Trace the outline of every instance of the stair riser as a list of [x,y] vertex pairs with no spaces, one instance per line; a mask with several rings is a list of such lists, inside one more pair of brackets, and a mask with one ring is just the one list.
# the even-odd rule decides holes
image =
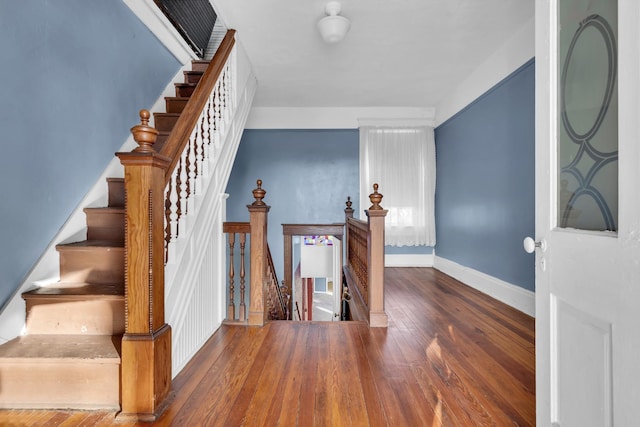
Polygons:
[[198,83],[200,80],[202,76],[202,72],[192,71],[187,71],[185,72],[184,73],[184,79],[185,83]]
[[176,96],[179,97],[190,97],[193,93],[195,89],[195,86],[176,86]]
[[116,212],[89,210],[85,210],[88,230],[87,231],[87,240],[94,240],[124,241],[124,226],[125,222],[124,217],[124,211]]
[[0,376],[2,383],[0,390],[0,408],[75,409],[98,410],[119,410],[119,363],[96,363],[77,361],[35,360],[23,359],[18,362],[3,361],[0,365]]
[[162,132],[160,133],[159,133],[156,139],[156,141],[153,147],[156,152],[160,152],[162,148],[167,140],[169,136],[169,132]]
[[92,283],[120,283],[124,282],[124,248],[87,248],[68,250],[59,250],[60,256],[60,282],[66,282],[79,283],[83,282]]
[[125,207],[125,200],[124,179],[120,178],[107,178],[108,188],[108,207]]
[[171,114],[167,113],[154,113],[155,128],[159,131],[171,131],[175,125],[180,115]]
[[206,70],[209,65],[209,61],[192,61],[192,67],[191,67],[193,71],[197,71],[202,72],[206,71]]
[[119,335],[124,333],[125,326],[124,317],[124,299],[88,300],[77,300],[71,301],[60,298],[47,298],[39,299],[31,297],[26,301],[27,317],[26,328],[28,334],[60,334]]
[[165,102],[166,108],[166,112],[169,113],[181,113],[186,105],[188,101],[188,99],[166,99]]

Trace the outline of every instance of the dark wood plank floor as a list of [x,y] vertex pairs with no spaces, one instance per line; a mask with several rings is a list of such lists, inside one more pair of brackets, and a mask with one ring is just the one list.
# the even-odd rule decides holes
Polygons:
[[[360,322],[273,322],[262,328],[223,326],[174,381],[172,401],[155,426],[488,426],[535,426],[535,382],[534,319],[478,292],[435,270],[427,268],[386,268],[386,307],[390,320],[388,329],[370,329]],[[105,426],[114,424],[114,413],[50,411],[0,411],[0,426]],[[116,423],[122,427],[146,424]]]

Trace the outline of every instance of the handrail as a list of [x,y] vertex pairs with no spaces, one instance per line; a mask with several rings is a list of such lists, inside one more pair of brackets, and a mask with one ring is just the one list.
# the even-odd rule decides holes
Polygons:
[[165,264],[170,262],[170,242],[176,239],[181,233],[180,227],[183,216],[192,210],[193,196],[200,191],[200,178],[208,172],[208,160],[214,157],[221,148],[220,141],[225,135],[226,122],[231,119],[232,110],[235,104],[232,54],[235,42],[235,30],[228,30],[220,46],[188,100],[166,141],[160,150],[159,155],[170,160],[164,175],[165,197],[164,207],[165,225]]
[[170,165],[165,174],[165,186],[169,184],[170,177],[174,170],[180,158],[179,154],[183,152],[198,122],[200,115],[208,101],[210,94],[214,88],[227,62],[235,43],[235,30],[228,30],[222,42],[210,64],[195,89],[159,154],[172,159]]
[[223,233],[243,233],[250,234],[250,222],[223,222]]
[[368,224],[366,221],[355,218],[348,218],[347,221],[352,227],[359,229],[363,231],[368,232],[369,229]]

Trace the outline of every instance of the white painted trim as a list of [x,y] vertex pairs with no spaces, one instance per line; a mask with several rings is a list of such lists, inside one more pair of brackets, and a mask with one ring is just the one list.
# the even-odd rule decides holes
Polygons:
[[399,128],[406,127],[433,127],[434,123],[434,117],[425,118],[399,118],[395,119],[381,118],[359,118],[358,121],[359,127],[367,126],[376,127],[395,127]]
[[449,94],[437,106],[435,121],[437,126],[441,124],[463,109],[514,71],[535,56],[535,19],[531,18],[526,24],[491,55]]
[[183,64],[189,63],[192,59],[198,59],[198,57],[188,44],[178,32],[162,12],[155,4],[153,0],[122,0],[140,20],[176,58]]
[[385,267],[434,267],[434,254],[385,254]]
[[251,110],[245,129],[358,129],[360,118],[383,118],[390,121],[399,120],[421,120],[433,124],[435,113],[434,108],[392,107],[347,107],[337,108],[329,107],[307,108],[285,107],[255,107]]
[[481,272],[441,257],[436,256],[434,260],[434,268],[457,279],[465,284],[474,288],[535,318],[535,293]]

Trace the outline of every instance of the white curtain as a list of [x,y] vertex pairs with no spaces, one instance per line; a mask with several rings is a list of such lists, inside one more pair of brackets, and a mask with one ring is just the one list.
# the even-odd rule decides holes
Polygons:
[[[386,218],[385,227],[386,245],[399,246],[436,245],[435,232],[434,203],[436,174],[435,165],[435,145],[433,128],[425,126],[399,127],[371,126],[360,126],[360,205],[364,211],[372,205],[368,197],[373,191],[373,184],[377,183],[379,187],[378,192],[384,195],[380,206],[389,211]],[[360,219],[367,219],[363,210],[360,214]]]

